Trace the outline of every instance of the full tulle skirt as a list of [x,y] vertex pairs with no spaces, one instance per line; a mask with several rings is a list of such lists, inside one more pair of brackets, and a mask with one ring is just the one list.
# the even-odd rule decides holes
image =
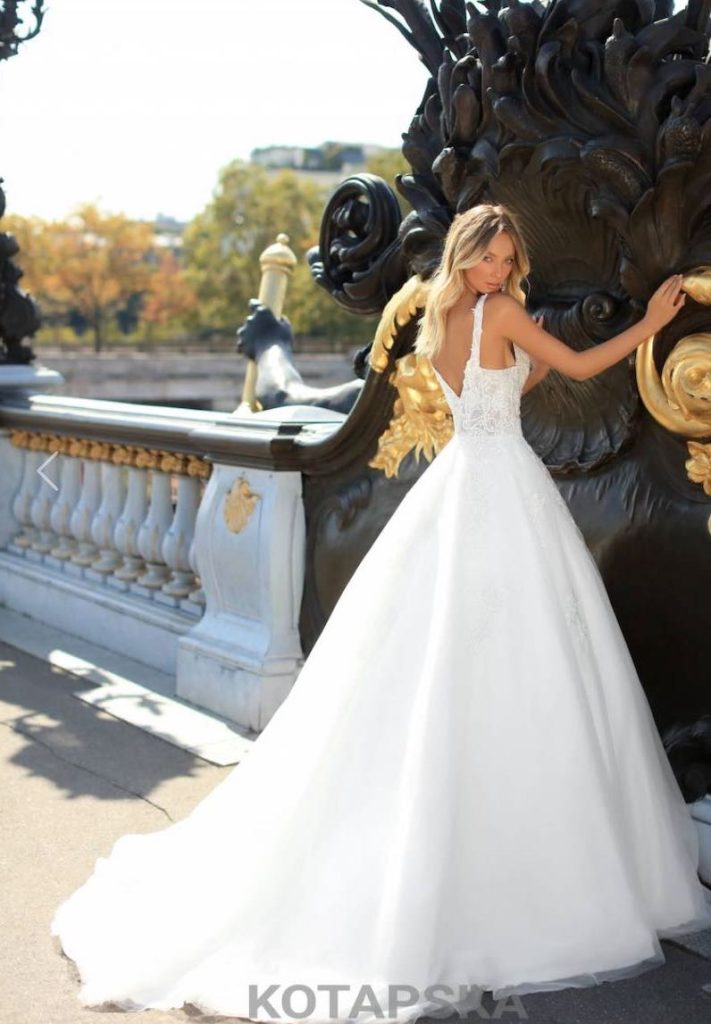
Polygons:
[[134,1009],[196,1006],[205,1012],[263,1020],[307,1014],[309,1020],[401,1021],[470,1011],[484,990],[494,998],[573,986],[581,987],[636,974],[665,962],[659,938],[711,926],[711,915],[698,874],[699,841],[594,560],[549,473],[521,435],[479,437],[456,434],[407,494],[351,578],[287,697],[244,760],[184,819],[157,832],[123,835],[56,912],[50,928],[81,975],[80,1003]]

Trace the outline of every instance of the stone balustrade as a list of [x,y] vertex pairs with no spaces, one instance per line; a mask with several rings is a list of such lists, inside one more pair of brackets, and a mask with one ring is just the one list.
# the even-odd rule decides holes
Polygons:
[[288,451],[295,435],[319,439],[340,426],[344,417],[324,410],[294,406],[241,419],[234,415],[35,394],[10,393],[0,403],[0,604],[43,624],[57,628],[167,674],[175,680],[175,695],[258,733],[288,693],[303,661],[298,626],[303,580],[305,533],[300,470],[289,467]]

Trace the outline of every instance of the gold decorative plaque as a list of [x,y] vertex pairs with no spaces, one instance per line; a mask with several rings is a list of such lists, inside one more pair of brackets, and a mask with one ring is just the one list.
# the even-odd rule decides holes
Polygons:
[[243,476],[235,481],[225,499],[223,507],[223,514],[225,523],[230,532],[239,533],[244,529],[260,496],[251,491],[249,483]]

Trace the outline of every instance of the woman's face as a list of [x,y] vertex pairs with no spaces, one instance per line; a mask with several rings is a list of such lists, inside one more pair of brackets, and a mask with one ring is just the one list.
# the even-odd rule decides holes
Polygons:
[[467,285],[471,290],[479,294],[498,291],[510,273],[515,261],[515,248],[508,232],[502,231],[494,236],[489,244],[488,250],[480,262],[464,271],[464,278]]

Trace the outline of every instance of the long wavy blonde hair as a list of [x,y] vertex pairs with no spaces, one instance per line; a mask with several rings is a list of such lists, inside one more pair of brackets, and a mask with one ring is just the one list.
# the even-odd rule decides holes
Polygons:
[[510,235],[515,251],[514,262],[501,290],[524,305],[526,297],[521,284],[531,270],[525,244],[515,216],[505,206],[490,204],[479,204],[455,216],[447,234],[439,266],[430,280],[424,312],[421,318],[415,343],[415,353],[431,359],[437,356],[444,341],[447,313],[459,300],[467,288],[463,272],[481,261],[488,250],[491,239],[502,230]]

